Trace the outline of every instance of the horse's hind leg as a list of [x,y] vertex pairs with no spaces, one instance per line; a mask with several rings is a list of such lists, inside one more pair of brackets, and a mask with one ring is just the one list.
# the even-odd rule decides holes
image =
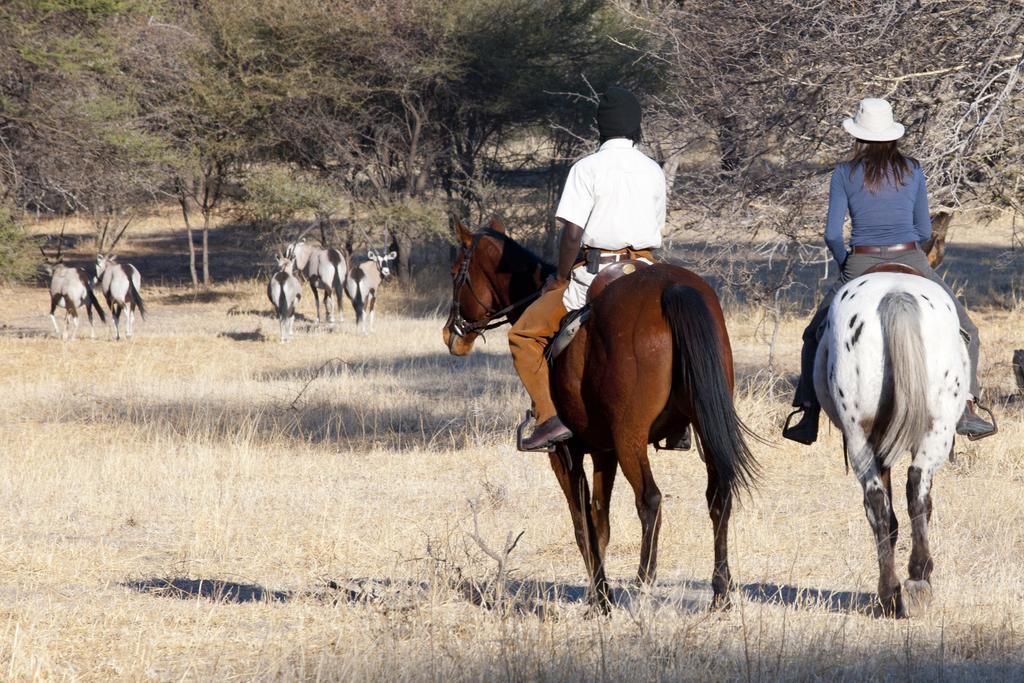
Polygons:
[[891,548],[894,550],[898,539],[898,532],[899,526],[892,502],[893,498],[891,480],[891,469],[884,468],[880,470],[879,477],[884,485],[889,501],[889,540]]
[[894,552],[890,527],[892,508],[891,499],[878,471],[874,470],[870,475],[861,480],[864,493],[864,504],[867,517],[874,533],[879,566],[878,596],[884,615],[900,617],[905,616],[900,584],[895,572],[894,563]]
[[944,462],[952,446],[952,428],[930,432],[914,456],[913,464],[909,467],[906,490],[909,512],[911,519],[913,545],[909,565],[909,576],[905,584],[908,611],[912,614],[919,614],[930,604],[932,595],[930,578],[934,565],[929,546],[928,531],[932,510],[931,487],[935,470]]
[[657,549],[661,520],[660,512],[661,502],[661,493],[654,480],[647,455],[646,439],[632,439],[616,438],[616,453],[624,475],[634,490],[636,506],[642,529],[640,565],[638,571],[638,580],[642,583],[651,584],[655,581],[657,564]]
[[609,593],[604,570],[598,551],[599,541],[590,511],[591,504],[589,488],[583,466],[583,453],[575,448],[562,446],[560,450],[550,454],[551,465],[568,503],[577,543],[584,560],[591,582],[591,602],[606,614],[610,607]]
[[895,572],[894,561],[894,532],[889,528],[893,514],[891,497],[883,474],[880,470],[873,450],[867,442],[866,433],[853,428],[846,435],[847,456],[863,488],[865,512],[875,538],[879,569],[878,597],[884,614],[898,617],[905,616],[900,584]]
[[714,568],[712,577],[713,599],[712,608],[728,608],[730,604],[729,599],[729,591],[731,587],[731,577],[728,561],[728,527],[731,514],[731,497],[724,499],[719,495],[718,475],[709,459],[707,463],[707,470],[708,478],[706,496],[713,528],[714,540]]
[[609,507],[618,465],[614,452],[607,452],[593,453],[593,493],[591,505],[591,514],[596,529],[598,556],[602,568],[610,535]]

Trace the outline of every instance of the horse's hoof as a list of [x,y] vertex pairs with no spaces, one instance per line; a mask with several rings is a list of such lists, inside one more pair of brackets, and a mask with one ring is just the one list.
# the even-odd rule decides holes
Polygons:
[[900,589],[898,586],[894,593],[886,599],[879,595],[879,602],[880,616],[899,619],[907,617],[907,615]]
[[609,601],[606,599],[596,599],[590,601],[585,614],[585,618],[589,619],[600,618],[608,618],[611,614],[611,607]]
[[712,599],[710,606],[711,611],[728,611],[732,609],[732,602],[728,593],[722,593],[720,594],[715,594]]
[[915,580],[907,579],[904,584],[904,589],[906,596],[906,608],[907,616],[914,617],[920,617],[927,611],[931,604],[933,596],[930,584],[927,580]]

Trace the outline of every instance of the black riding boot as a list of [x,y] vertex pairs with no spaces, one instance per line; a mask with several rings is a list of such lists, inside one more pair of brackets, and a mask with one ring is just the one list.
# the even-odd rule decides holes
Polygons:
[[[797,408],[787,419],[783,432],[784,438],[808,445],[812,444],[816,441],[819,424],[820,410],[814,385],[814,367],[816,354],[820,339],[821,327],[829,308],[823,305],[814,316],[802,335],[803,344],[801,352],[801,373],[797,386],[793,406]],[[800,420],[790,427],[789,422],[797,412],[803,412]]]
[[969,439],[974,440],[980,439],[991,435],[997,432],[997,428],[995,424],[987,421],[975,412],[975,401],[967,400],[965,410],[958,422],[956,428],[956,432],[961,435],[966,435]]
[[692,446],[691,428],[688,423],[681,432],[670,434],[664,439],[664,445],[660,442],[656,442],[654,445],[657,450],[675,450],[686,451],[690,450]]
[[806,404],[790,414],[790,418],[798,412],[802,413],[800,420],[795,425],[789,426],[787,418],[787,425],[783,431],[784,438],[806,445],[812,445],[816,440],[819,426],[820,408],[817,404]]

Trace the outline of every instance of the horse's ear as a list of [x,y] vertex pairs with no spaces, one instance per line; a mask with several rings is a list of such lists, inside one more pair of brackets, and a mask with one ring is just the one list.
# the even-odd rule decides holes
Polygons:
[[456,237],[464,246],[468,246],[472,243],[473,237],[473,232],[469,227],[464,224],[460,218],[454,216],[455,232]]
[[507,234],[507,229],[504,222],[496,215],[495,215],[490,218],[489,225],[490,228],[495,231],[502,234]]

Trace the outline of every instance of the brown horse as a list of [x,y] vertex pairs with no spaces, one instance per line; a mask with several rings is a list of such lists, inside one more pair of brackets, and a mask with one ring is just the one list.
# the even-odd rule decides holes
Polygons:
[[[591,580],[591,598],[602,610],[608,610],[609,598],[603,560],[609,537],[609,503],[618,466],[632,487],[642,527],[639,581],[650,584],[655,578],[662,495],[650,469],[647,445],[680,432],[690,423],[698,436],[708,475],[706,493],[714,534],[714,566],[712,578],[715,605],[726,606],[731,582],[727,553],[728,522],[734,493],[753,484],[758,466],[747,446],[733,403],[733,368],[730,344],[719,302],[709,284],[689,270],[666,264],[656,264],[609,284],[593,304],[591,316],[565,351],[556,359],[551,376],[553,395],[561,418],[576,436],[559,452],[550,454],[551,465],[568,502],[577,540]],[[442,333],[452,355],[466,355],[481,332],[506,322],[514,322],[536,296],[553,268],[511,239],[500,222],[492,219],[491,225],[475,234],[457,221],[457,236],[462,246],[452,268],[454,290],[450,315]],[[583,457],[589,452],[593,461],[593,498],[583,467]]]

